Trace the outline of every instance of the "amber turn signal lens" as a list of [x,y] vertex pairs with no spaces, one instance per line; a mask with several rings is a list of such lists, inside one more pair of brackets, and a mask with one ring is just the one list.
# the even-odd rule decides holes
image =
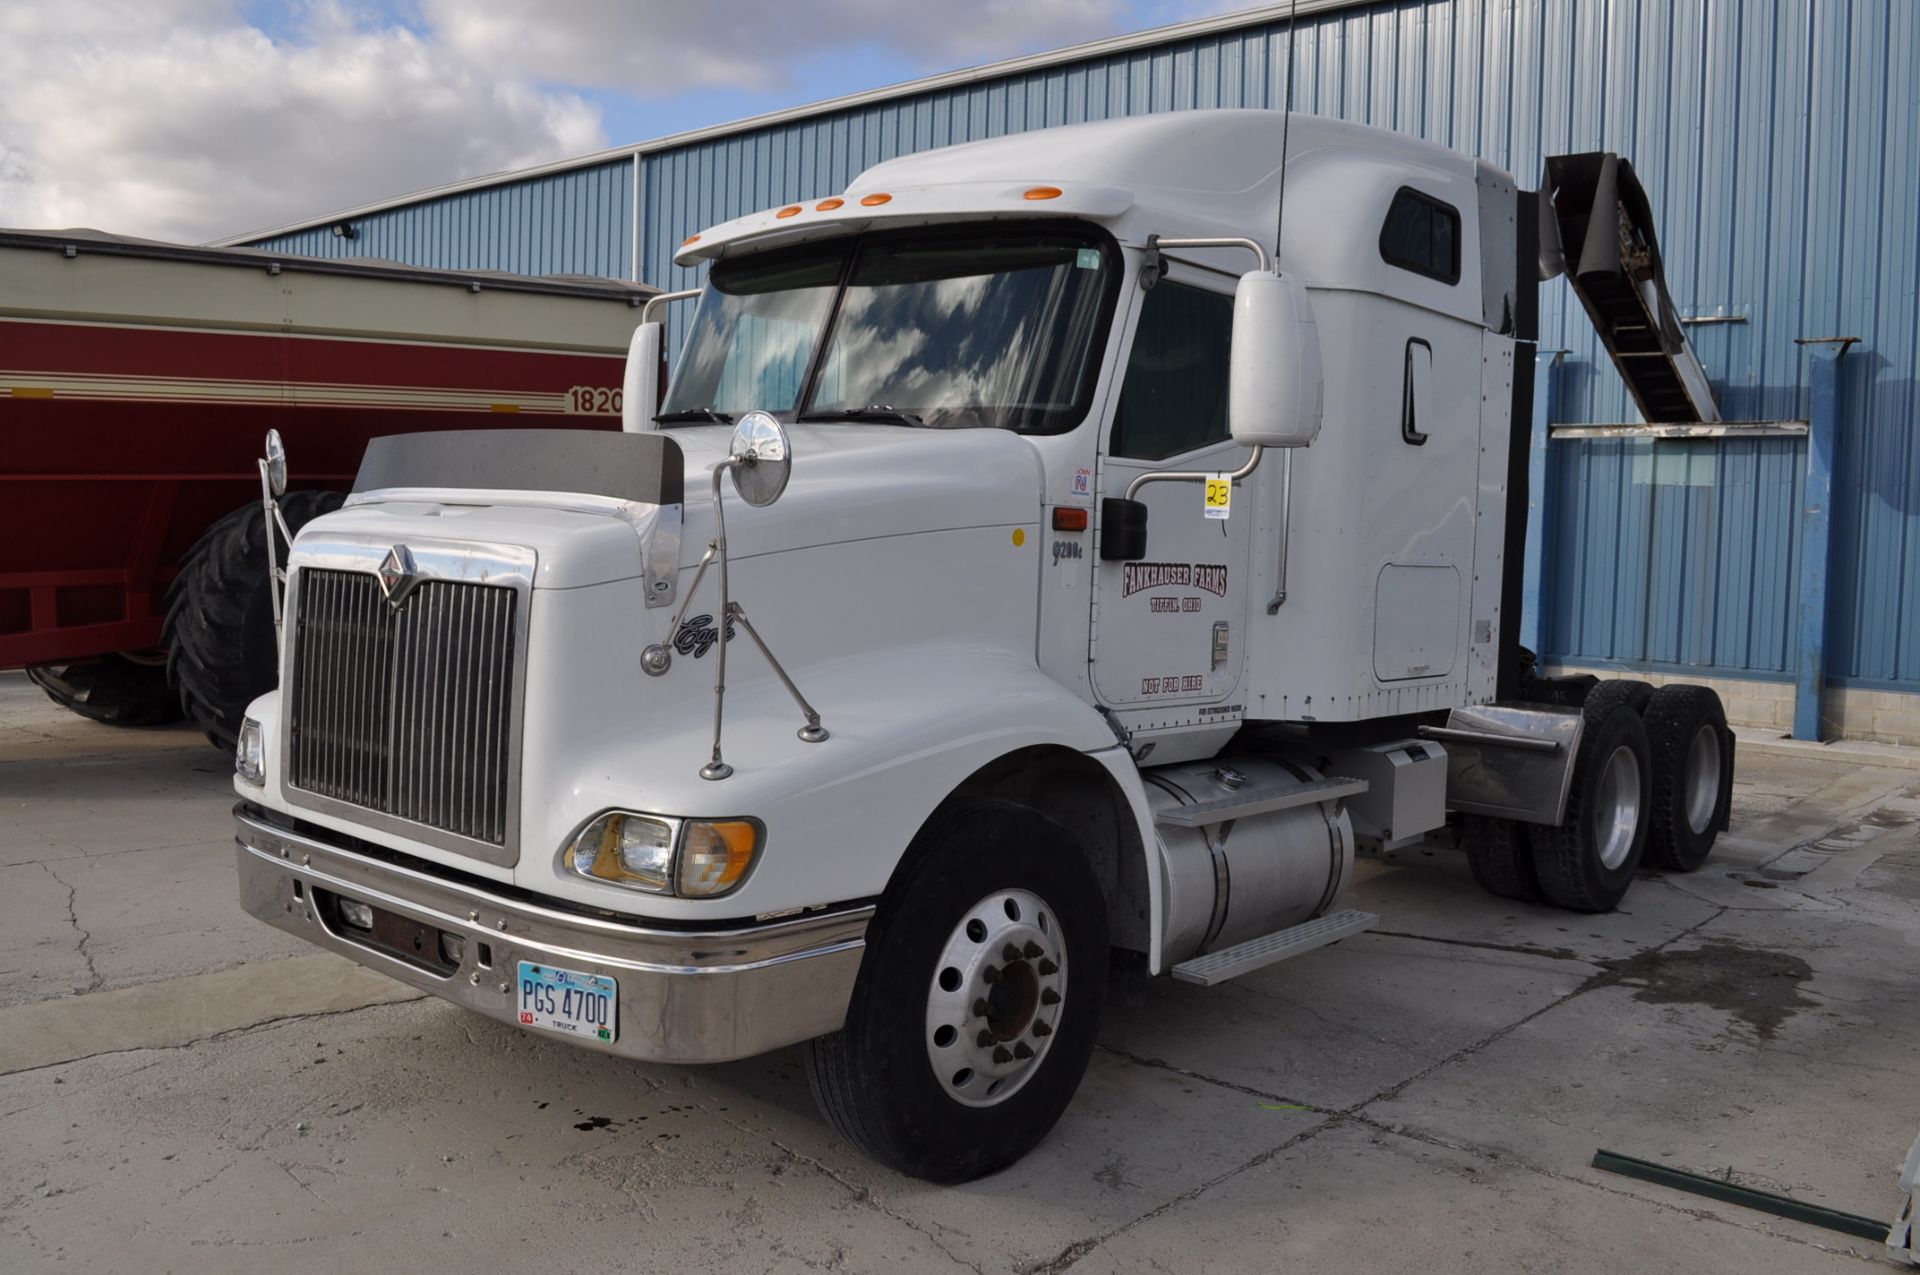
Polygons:
[[1060,188],[1052,186],[1037,186],[1027,189],[1023,195],[1023,199],[1031,201],[1046,200],[1060,197],[1063,193]]
[[1089,524],[1089,515],[1087,509],[1070,507],[1055,507],[1052,512],[1052,526],[1055,531],[1071,531],[1076,532],[1086,530]]
[[802,211],[802,207],[796,204],[785,207],[781,209],[775,214],[777,219],[782,219],[789,218],[798,214]]
[[830,197],[819,202],[815,207],[817,211],[830,211],[842,207],[845,201],[838,197]]
[[693,821],[685,825],[679,865],[679,894],[689,897],[706,897],[727,893],[742,880],[753,863],[758,848],[759,836],[757,825],[745,820]]
[[864,206],[878,206],[890,202],[892,195],[884,193],[873,193],[862,198],[860,202]]

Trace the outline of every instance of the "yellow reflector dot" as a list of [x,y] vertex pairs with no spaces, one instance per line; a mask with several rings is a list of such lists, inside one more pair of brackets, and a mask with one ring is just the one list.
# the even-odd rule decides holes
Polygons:
[[1012,533],[1011,539],[1012,543],[1015,547],[1020,547],[1024,545],[1026,537],[1024,530],[1020,528],[1015,528]]

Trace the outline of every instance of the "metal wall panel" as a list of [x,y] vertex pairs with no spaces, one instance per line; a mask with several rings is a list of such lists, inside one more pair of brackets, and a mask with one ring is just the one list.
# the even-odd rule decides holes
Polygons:
[[[1920,677],[1920,495],[1920,448],[1914,445],[1920,337],[1920,5],[1910,0],[1398,0],[1303,17],[1293,63],[1295,108],[1400,129],[1494,160],[1531,185],[1546,154],[1606,148],[1629,155],[1654,201],[1673,296],[1683,314],[1743,317],[1691,333],[1731,419],[1788,419],[1808,414],[1808,360],[1795,338],[1847,334],[1865,338],[1842,365],[1827,669],[1838,681],[1914,688]],[[1794,668],[1795,553],[1805,444],[1787,439],[1718,444],[1554,443],[1544,644],[1551,655],[1778,677]],[[1287,75],[1285,24],[1276,22],[925,92],[644,155],[641,278],[672,289],[694,285],[699,275],[671,265],[672,251],[689,232],[755,209],[837,193],[865,166],[904,152],[1061,123],[1208,106],[1281,107]],[[616,211],[628,190],[624,165],[606,165],[603,215],[559,234],[519,213],[520,188],[572,183],[580,174],[543,177],[375,216],[355,251],[439,264],[624,272],[630,231]],[[1542,348],[1567,348],[1561,420],[1630,421],[1633,405],[1563,281],[1542,292]],[[308,234],[277,243],[338,250]]]
[[632,160],[620,161],[486,187],[352,218],[356,238],[335,237],[327,225],[254,242],[252,246],[323,257],[378,257],[432,268],[494,270],[533,275],[571,274],[629,278],[632,260]]

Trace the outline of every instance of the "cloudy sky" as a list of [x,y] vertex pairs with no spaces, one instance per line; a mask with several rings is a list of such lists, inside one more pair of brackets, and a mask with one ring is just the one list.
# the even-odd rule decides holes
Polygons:
[[498,0],[0,0],[0,226],[88,227],[197,243],[450,181],[650,138],[948,70],[1245,6],[1226,0]]

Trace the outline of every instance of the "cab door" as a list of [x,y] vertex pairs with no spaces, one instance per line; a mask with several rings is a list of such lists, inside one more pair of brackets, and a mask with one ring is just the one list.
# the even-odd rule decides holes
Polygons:
[[[1235,486],[1226,508],[1208,508],[1208,485],[1195,480],[1145,484],[1135,497],[1148,507],[1147,554],[1137,561],[1097,561],[1090,653],[1094,689],[1102,703],[1118,708],[1166,708],[1166,726],[1204,719],[1203,707],[1231,697],[1241,681],[1249,603],[1253,508],[1248,486]],[[1099,497],[1123,497],[1134,478],[1153,471],[1230,472],[1244,463],[1250,452],[1228,438],[1227,397],[1233,302],[1233,279],[1179,266],[1143,295],[1124,377],[1099,466]]]

